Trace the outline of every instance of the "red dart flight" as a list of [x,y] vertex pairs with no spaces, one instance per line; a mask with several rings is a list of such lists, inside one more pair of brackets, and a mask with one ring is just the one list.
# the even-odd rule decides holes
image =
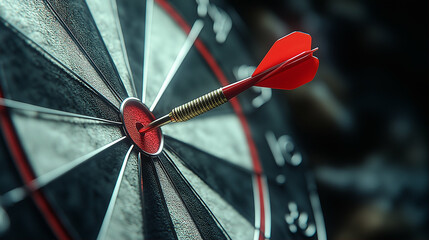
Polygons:
[[276,41],[254,72],[252,76],[211,92],[205,95],[173,109],[170,113],[152,122],[145,126],[140,126],[138,130],[141,134],[169,123],[172,122],[181,122],[186,121],[221,105],[242,92],[253,86],[265,87],[278,89],[291,90],[311,81],[314,77],[317,71],[319,64],[319,60],[312,55],[318,48],[311,49],[311,35],[301,32],[294,32]]
[[301,32],[294,32],[276,41],[254,72],[251,77],[226,86],[221,89],[224,95],[228,100],[236,96],[240,93],[252,86],[257,86],[264,87],[287,90],[291,90],[311,81],[314,77],[317,71],[319,64],[319,60],[313,56],[313,52],[317,50],[317,48],[311,50],[311,35]]

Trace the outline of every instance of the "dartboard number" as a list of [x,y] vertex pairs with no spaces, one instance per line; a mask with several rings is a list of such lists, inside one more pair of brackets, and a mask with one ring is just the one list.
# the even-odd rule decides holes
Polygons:
[[265,135],[267,141],[276,163],[279,167],[283,167],[287,163],[290,165],[295,167],[300,165],[302,162],[302,156],[300,152],[296,150],[295,144],[293,143],[292,138],[288,135],[283,135],[277,139],[272,131],[267,131]]
[[296,203],[292,201],[288,203],[288,207],[289,213],[284,214],[285,222],[286,222],[291,233],[296,233],[299,231],[307,237],[311,237],[315,235],[316,231],[316,227],[314,223],[309,223],[309,214],[304,211],[300,211]]
[[230,16],[222,9],[213,4],[211,4],[209,0],[196,0],[197,5],[197,11],[198,15],[202,18],[206,17],[207,15],[212,19],[213,23],[213,30],[215,34],[215,38],[218,43],[224,43],[226,40],[232,28],[232,21]]

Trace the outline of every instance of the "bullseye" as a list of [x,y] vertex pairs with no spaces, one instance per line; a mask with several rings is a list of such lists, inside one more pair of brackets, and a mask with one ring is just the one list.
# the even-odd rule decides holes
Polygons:
[[163,145],[163,136],[160,128],[148,132],[144,134],[140,134],[138,130],[155,120],[155,117],[150,111],[139,99],[135,98],[127,98],[121,105],[120,109],[125,130],[128,136],[133,142],[141,151],[147,155],[153,156],[157,155],[162,151]]

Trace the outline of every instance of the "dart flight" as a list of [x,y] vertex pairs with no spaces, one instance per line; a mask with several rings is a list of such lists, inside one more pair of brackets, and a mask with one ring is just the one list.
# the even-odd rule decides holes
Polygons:
[[276,41],[255,70],[251,77],[236,82],[211,92],[205,95],[173,109],[169,114],[162,117],[139,129],[139,133],[143,134],[152,129],[162,126],[171,122],[181,122],[186,121],[221,105],[242,92],[253,86],[272,88],[276,89],[291,90],[301,86],[313,80],[319,65],[319,60],[312,54],[319,48],[311,49],[311,35],[301,32],[294,32]]

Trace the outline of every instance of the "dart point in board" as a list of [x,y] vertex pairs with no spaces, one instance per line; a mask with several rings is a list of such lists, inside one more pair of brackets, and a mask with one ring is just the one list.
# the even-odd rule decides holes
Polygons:
[[223,104],[249,88],[255,86],[286,90],[291,90],[301,86],[313,80],[317,71],[319,65],[319,61],[313,54],[318,48],[311,49],[311,35],[301,32],[294,32],[276,41],[255,70],[251,77],[236,82],[218,89],[173,109],[170,113],[153,121],[144,127],[142,124],[137,127],[138,132],[143,135],[147,132],[172,122],[183,122],[202,114]]
[[129,97],[122,102],[120,109],[124,129],[129,139],[140,149],[142,153],[149,156],[153,156],[157,155],[162,151],[163,145],[163,137],[162,133],[160,129],[155,129],[145,134],[140,134],[138,130],[145,125],[147,125],[155,120],[155,117],[149,109],[137,98]]

